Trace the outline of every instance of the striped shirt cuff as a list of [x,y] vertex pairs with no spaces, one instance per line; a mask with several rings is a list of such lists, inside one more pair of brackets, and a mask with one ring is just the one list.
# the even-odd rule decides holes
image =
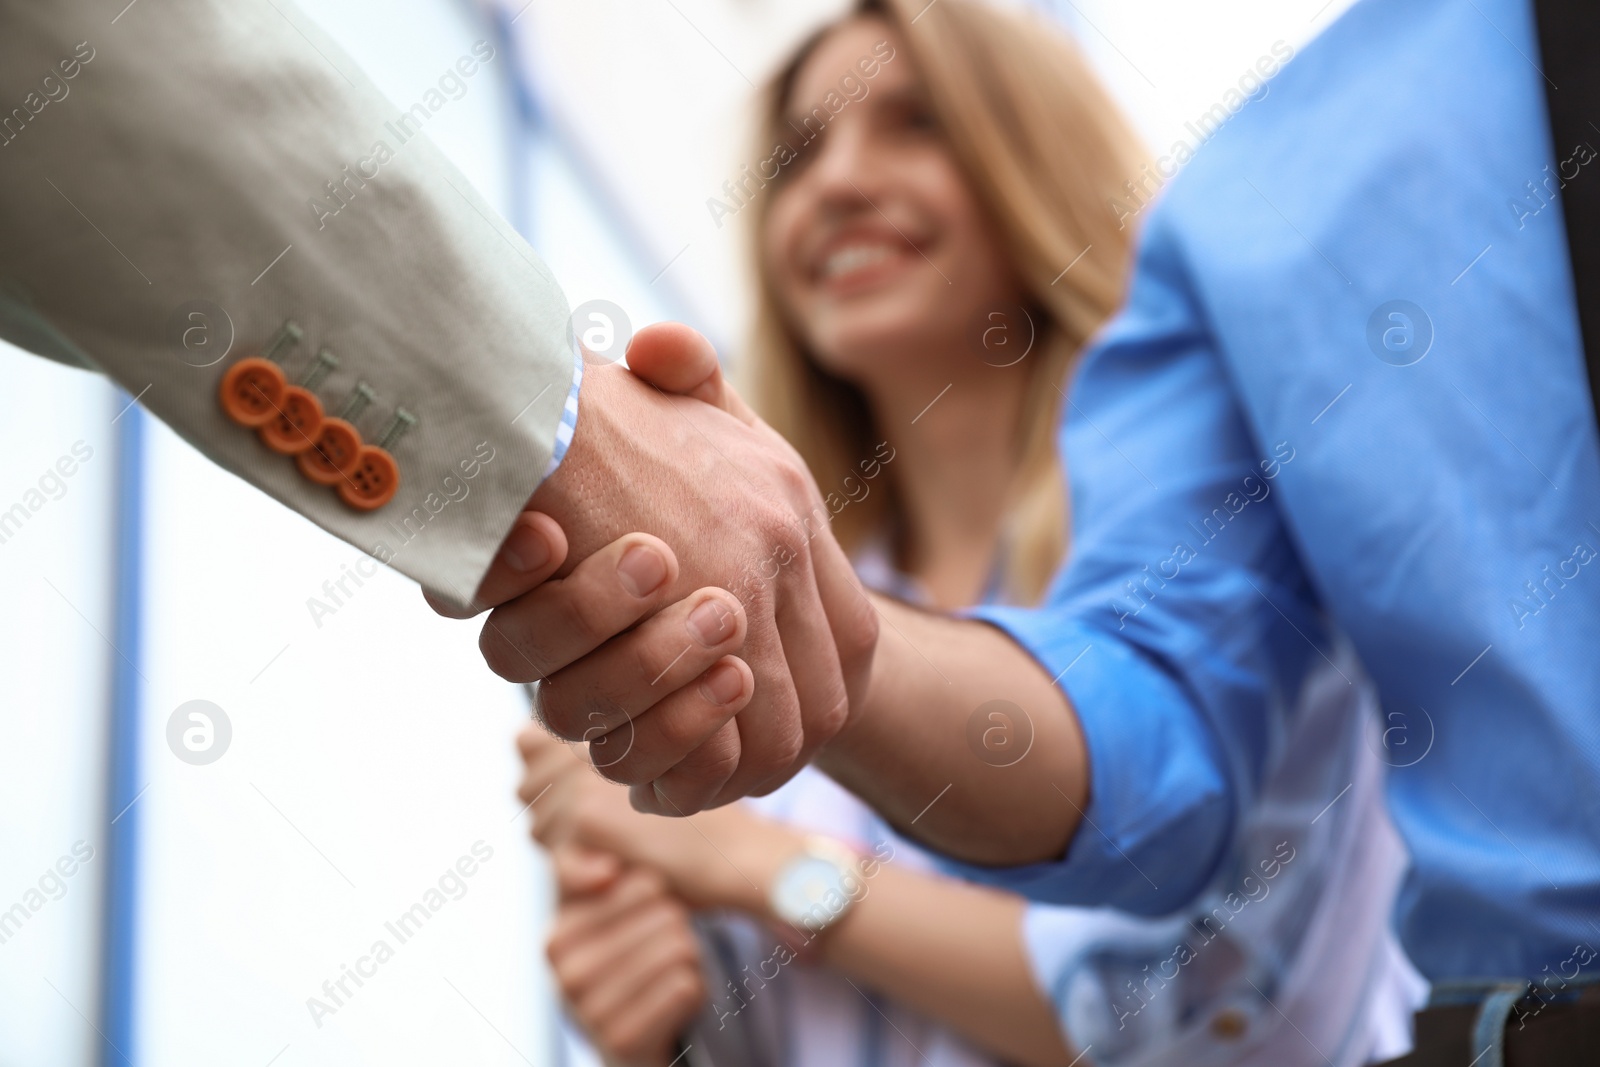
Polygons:
[[574,344],[574,355],[575,367],[571,387],[565,403],[557,430],[551,460],[543,478],[548,479],[556,470],[568,451],[575,432],[578,414],[578,401],[584,366],[581,351]]

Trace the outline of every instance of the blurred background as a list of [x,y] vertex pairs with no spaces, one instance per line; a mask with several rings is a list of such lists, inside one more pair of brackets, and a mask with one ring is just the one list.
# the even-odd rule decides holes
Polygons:
[[[435,618],[410,583],[387,572],[336,588],[360,554],[217,470],[103,381],[0,347],[0,513],[25,500],[28,518],[0,527],[0,877],[0,1067],[112,1064],[178,1067],[553,1063],[553,1005],[541,949],[550,896],[513,790],[518,766],[510,740],[527,711],[521,691],[489,675],[476,651],[477,626]],[[747,306],[737,219],[718,224],[707,204],[744,163],[752,90],[795,42],[846,5],[832,0],[507,0],[317,0],[308,10],[395,102],[413,102],[479,40],[497,56],[427,132],[548,261],[573,305],[600,298],[623,307],[634,326],[672,317],[701,328],[735,362]],[[1197,138],[1186,129],[1280,41],[1298,49],[1337,16],[1348,0],[1036,0],[1076,38],[1157,154]],[[328,993],[401,915],[433,891],[447,902],[369,976]],[[179,759],[168,725],[190,701],[208,701],[212,762]]]

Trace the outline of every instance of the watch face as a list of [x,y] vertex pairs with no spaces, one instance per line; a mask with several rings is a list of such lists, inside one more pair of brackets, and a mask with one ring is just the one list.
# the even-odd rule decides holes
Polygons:
[[783,920],[810,931],[823,929],[841,916],[853,901],[846,884],[845,873],[834,861],[812,854],[803,854],[790,862],[779,874],[773,886],[772,899],[774,910]]

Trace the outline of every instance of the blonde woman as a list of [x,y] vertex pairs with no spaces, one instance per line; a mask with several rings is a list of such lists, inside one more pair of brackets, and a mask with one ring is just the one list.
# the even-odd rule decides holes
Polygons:
[[[842,788],[810,768],[768,797],[680,820],[643,816],[563,745],[531,726],[520,739],[537,838],[554,849],[563,898],[549,953],[572,1016],[608,1063],[660,1067],[675,1061],[790,1067],[914,1064],[1360,1064],[1399,1050],[1416,993],[1385,923],[1404,857],[1381,812],[1378,765],[1350,705],[1371,699],[1347,655],[1295,699],[1304,702],[1251,816],[1237,829],[1235,853],[1198,901],[1166,920],[1039,904],[951,879]],[[952,609],[987,600],[1035,603],[1067,552],[1068,514],[1054,435],[1073,358],[1119,302],[1131,238],[1108,205],[1143,162],[1133,140],[1069,43],[1035,20],[968,0],[867,3],[805,44],[775,79],[764,108],[760,159],[730,205],[750,217],[760,289],[749,363],[755,406],[805,457],[825,495],[835,530],[868,584],[931,607]],[[1026,714],[999,704],[974,710],[972,755],[997,770],[1028,756]],[[756,583],[781,559],[752,565]],[[1312,804],[1351,783],[1335,805]]]

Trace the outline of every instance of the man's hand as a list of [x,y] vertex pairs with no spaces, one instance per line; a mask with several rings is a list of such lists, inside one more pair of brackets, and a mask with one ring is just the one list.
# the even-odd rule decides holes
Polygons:
[[[617,366],[586,369],[577,433],[563,463],[529,502],[561,528],[553,531],[532,515],[522,516],[475,601],[493,606],[479,644],[492,670],[513,681],[541,680],[539,716],[554,734],[603,746],[595,761],[607,778],[633,786],[634,806],[662,814],[685,814],[779,786],[844,727],[865,689],[877,636],[877,617],[828,527],[826,506],[799,457],[774,431],[724,399],[719,375],[679,383],[687,396],[669,395]],[[663,325],[639,331],[628,358],[696,370],[716,362],[705,338],[682,326]],[[754,696],[736,717],[730,713],[748,687],[721,658],[736,651],[753,676]],[[612,637],[643,622],[632,641],[611,645]],[[624,546],[629,530],[654,535]]]
[[686,907],[670,895],[660,877],[645,869],[625,869],[614,856],[568,846],[552,853],[560,902],[546,951],[564,1000],[575,1018],[608,1063],[620,1067],[668,1067],[678,1037],[704,1005],[707,994],[701,967],[700,949]]
[[[1037,661],[1001,631],[982,622],[933,616],[886,598],[872,596],[873,607],[889,624],[889,636],[873,651],[869,691],[853,709],[849,728],[833,736],[816,754],[815,763],[905,834],[958,859],[997,866],[1053,860],[1063,855],[1090,800],[1088,755],[1082,730],[1064,694]],[[722,378],[710,349],[653,345],[629,356],[634,372],[663,389],[692,396],[758,426]],[[974,712],[995,701],[1011,707],[1006,736],[1030,738],[1022,758],[996,763],[971,744],[970,733]],[[603,654],[620,659],[664,654],[660,635],[641,628],[625,633],[620,626]],[[631,700],[663,700],[642,686]],[[755,871],[760,857],[753,855],[739,866]],[[681,692],[664,700],[661,707],[688,699]],[[718,590],[700,590],[695,597],[716,595]]]

